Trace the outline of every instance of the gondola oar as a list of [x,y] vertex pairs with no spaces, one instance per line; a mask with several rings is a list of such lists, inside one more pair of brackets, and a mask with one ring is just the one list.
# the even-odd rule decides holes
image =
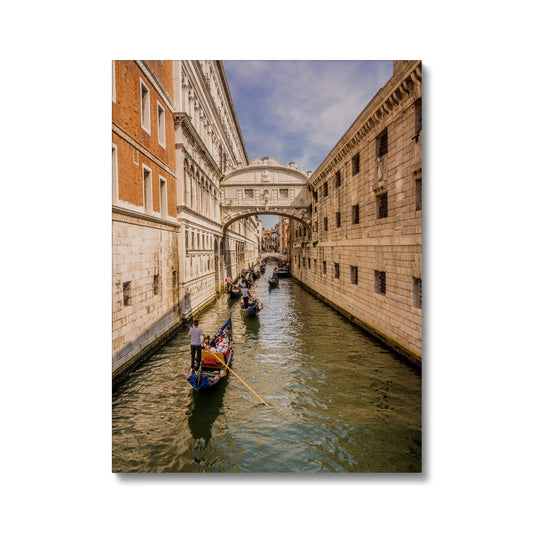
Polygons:
[[281,413],[281,411],[275,407],[274,407],[269,404],[260,396],[248,385],[222,360],[220,358],[216,353],[213,353],[213,355],[216,359],[219,362],[224,365],[224,367],[228,370],[242,383],[259,399],[267,406]]
[[273,311],[273,309],[269,307],[269,306],[265,304],[260,300],[256,297],[255,298],[260,304],[269,309]]

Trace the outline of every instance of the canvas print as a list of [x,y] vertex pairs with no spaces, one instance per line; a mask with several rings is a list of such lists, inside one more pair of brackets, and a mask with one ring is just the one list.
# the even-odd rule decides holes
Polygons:
[[302,61],[118,60],[112,63],[112,469],[116,473],[422,473],[422,64],[420,60]]

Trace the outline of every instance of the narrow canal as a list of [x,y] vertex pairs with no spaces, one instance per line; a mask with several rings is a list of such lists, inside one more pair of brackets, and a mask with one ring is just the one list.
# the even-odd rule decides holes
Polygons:
[[267,280],[274,264],[269,263],[265,274],[256,281],[251,290],[266,306],[257,318],[242,318],[237,300],[222,296],[213,307],[200,317],[200,327],[211,336],[230,315],[233,323],[234,349],[232,370],[275,409],[266,406],[232,374],[215,387],[199,393],[193,390],[184,378],[191,359],[187,330],[182,330],[113,392],[113,472],[251,472],[255,473],[372,472],[419,472],[421,468],[421,376],[418,372],[289,279],[281,279],[278,288],[269,289]]

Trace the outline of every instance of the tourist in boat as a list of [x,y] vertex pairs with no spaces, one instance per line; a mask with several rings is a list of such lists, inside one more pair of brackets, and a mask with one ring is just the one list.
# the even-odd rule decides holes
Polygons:
[[193,320],[193,327],[189,331],[188,335],[191,342],[191,368],[195,371],[197,370],[200,364],[201,360],[202,343],[201,340],[203,334],[203,330],[198,327],[199,323],[198,320]]
[[230,276],[228,275],[225,280],[227,285],[227,292],[231,292],[230,291],[232,284],[232,280]]

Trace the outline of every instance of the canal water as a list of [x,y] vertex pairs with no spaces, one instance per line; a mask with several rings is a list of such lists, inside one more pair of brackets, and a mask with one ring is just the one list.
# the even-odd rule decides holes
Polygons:
[[194,391],[184,378],[191,359],[187,330],[182,330],[113,392],[112,426],[113,472],[210,472],[285,473],[346,472],[421,472],[421,372],[411,367],[290,279],[281,279],[278,288],[269,289],[267,278],[274,265],[270,262],[266,271],[250,289],[266,306],[257,318],[241,318],[239,302],[224,295],[200,319],[200,327],[211,336],[231,315],[234,335],[234,355],[231,368],[242,380],[272,407],[266,406],[232,374],[213,388],[200,392]]

